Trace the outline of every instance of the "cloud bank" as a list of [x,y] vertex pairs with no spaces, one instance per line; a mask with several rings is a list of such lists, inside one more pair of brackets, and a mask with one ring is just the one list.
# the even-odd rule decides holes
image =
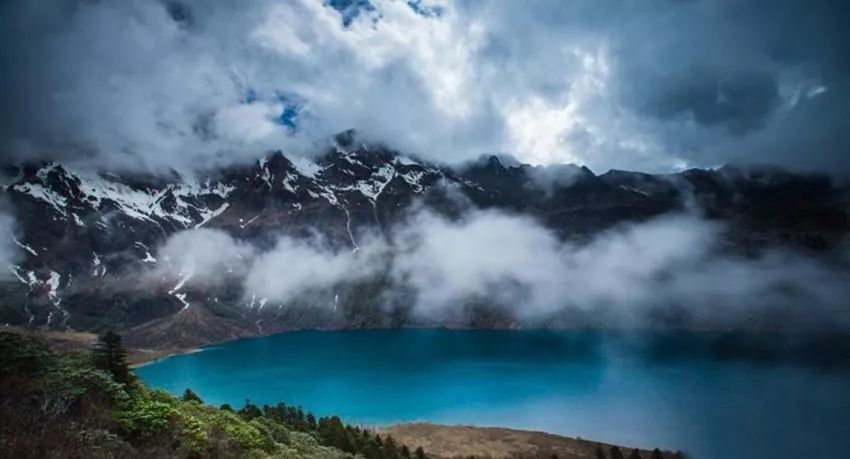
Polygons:
[[221,279],[237,271],[245,299],[258,298],[280,305],[307,298],[314,293],[334,293],[344,284],[382,277],[390,281],[386,298],[404,298],[418,317],[439,321],[460,312],[470,304],[485,304],[506,310],[519,321],[529,323],[545,322],[568,310],[600,317],[608,324],[652,324],[652,317],[673,312],[684,323],[735,327],[755,317],[789,320],[800,326],[845,327],[850,287],[843,281],[850,272],[850,251],[833,260],[817,259],[785,251],[769,251],[755,258],[745,258],[723,251],[723,226],[691,215],[664,216],[644,223],[627,225],[600,234],[588,243],[579,245],[563,241],[532,219],[493,211],[475,211],[460,220],[450,220],[423,210],[393,230],[390,241],[376,237],[361,241],[359,250],[336,250],[318,240],[297,240],[282,236],[271,250],[263,252],[248,250],[244,244],[217,230],[193,230],[171,237],[162,252],[188,251],[170,258],[200,261],[194,251],[208,252],[207,243],[213,240],[218,254],[214,259],[205,259],[206,276],[196,271],[196,278]]
[[62,157],[113,167],[190,168],[255,158],[269,147],[295,152],[313,151],[336,132],[355,127],[363,136],[430,159],[456,163],[486,153],[510,153],[531,164],[574,162],[599,170],[614,168],[658,171],[735,162],[773,163],[839,172],[850,170],[845,149],[850,136],[850,40],[846,26],[850,6],[839,0],[796,1],[602,0],[511,2],[479,0],[347,0],[159,1],[11,0],[0,5],[0,85],[0,150],[7,159]]

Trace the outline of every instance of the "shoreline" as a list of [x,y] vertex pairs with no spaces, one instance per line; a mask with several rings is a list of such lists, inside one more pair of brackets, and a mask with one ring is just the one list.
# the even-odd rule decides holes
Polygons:
[[[541,431],[491,426],[481,426],[462,424],[455,425],[437,424],[425,421],[421,422],[398,423],[386,426],[375,427],[373,430],[381,434],[390,435],[397,440],[413,448],[420,447],[428,451],[430,458],[443,459],[474,456],[479,457],[507,458],[524,457],[555,457],[596,459],[599,449],[606,453],[614,446],[620,449],[624,456],[637,449],[641,457],[648,458],[652,454],[651,450],[568,436]],[[664,450],[660,453],[664,459],[680,459],[684,457],[683,453]]]
[[[611,328],[483,328],[438,326],[422,326],[391,328],[317,328],[287,329],[264,334],[253,335],[208,342],[198,346],[183,348],[176,347],[146,348],[127,346],[128,362],[133,369],[156,363],[174,357],[202,352],[212,347],[247,340],[262,339],[284,334],[299,332],[329,333],[334,332],[365,332],[416,331],[437,330],[442,331],[503,332],[507,331],[524,332],[579,332],[616,334],[626,338],[630,335],[649,332],[653,333],[695,335],[709,337],[714,334],[719,338],[727,336],[781,338],[812,339],[837,338],[850,340],[850,332],[829,331],[817,332],[799,331],[795,332],[738,330],[637,328],[638,329]],[[63,331],[53,330],[34,330],[18,326],[6,326],[30,332],[45,334],[49,340],[54,341],[53,336],[62,335],[69,333],[73,335],[90,335],[92,342],[97,336],[87,332],[72,330]]]
[[[201,347],[184,350],[175,350],[163,354],[159,351],[155,349],[128,349],[128,354],[132,354],[132,357],[128,356],[128,360],[132,361],[129,366],[131,370],[154,364],[168,359],[174,357],[198,353],[205,351],[208,348],[206,347]],[[143,354],[153,354],[156,356],[147,357],[140,355]]]

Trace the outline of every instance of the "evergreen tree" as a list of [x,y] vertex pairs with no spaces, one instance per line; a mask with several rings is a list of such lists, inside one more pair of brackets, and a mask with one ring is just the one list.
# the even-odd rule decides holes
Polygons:
[[612,446],[609,451],[609,458],[612,459],[624,459],[624,457],[622,453],[618,447],[616,446]]
[[422,447],[420,446],[421,447],[417,447],[415,451],[414,456],[416,459],[426,459],[427,457]]
[[225,411],[234,412],[234,411],[231,405],[230,405],[226,403],[220,406],[220,410]]
[[664,459],[662,454],[660,450],[657,448],[653,450],[651,454],[650,459]]
[[382,454],[384,458],[395,458],[396,454],[396,444],[393,438],[389,434],[384,442]]
[[337,416],[327,418],[321,418],[318,423],[318,433],[323,444],[329,445],[347,452],[356,453],[354,443],[349,436],[349,433],[344,426],[341,421]]
[[108,331],[100,336],[93,348],[92,353],[95,366],[112,374],[113,378],[117,381],[125,384],[130,382],[131,378],[129,368],[126,361],[127,353],[120,335],[111,331]]
[[262,413],[259,407],[253,404],[250,400],[246,399],[245,404],[243,408],[239,410],[238,414],[244,419],[248,421],[261,417]]
[[642,457],[639,450],[637,449],[633,449],[630,453],[628,457],[628,459],[642,459]]
[[189,388],[187,388],[184,392],[182,396],[182,400],[185,401],[192,401],[203,404],[203,400],[193,391]]

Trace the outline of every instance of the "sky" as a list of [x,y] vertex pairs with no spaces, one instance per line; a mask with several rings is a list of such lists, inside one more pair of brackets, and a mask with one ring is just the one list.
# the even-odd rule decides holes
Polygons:
[[578,163],[600,173],[612,168],[660,172],[733,163],[763,163],[837,173],[850,172],[850,6],[841,0],[541,0],[521,1],[451,0],[115,0],[6,0],[0,6],[0,153],[7,160],[60,159],[116,168],[193,169],[256,159],[271,148],[304,155],[320,150],[334,133],[356,128],[362,138],[438,162],[455,163],[491,153],[508,154],[531,164]]

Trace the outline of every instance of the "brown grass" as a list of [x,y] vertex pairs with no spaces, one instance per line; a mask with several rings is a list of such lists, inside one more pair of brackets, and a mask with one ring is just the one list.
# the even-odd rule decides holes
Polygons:
[[[60,352],[76,352],[88,350],[97,339],[97,335],[89,332],[73,330],[59,330],[35,328],[28,328],[17,326],[1,326],[5,330],[34,335],[50,343],[53,348]],[[127,352],[127,362],[133,366],[154,361],[177,353],[189,351],[189,349],[164,348],[156,349],[148,349],[128,347]]]
[[[465,426],[449,426],[424,423],[412,423],[395,425],[377,429],[379,433],[392,435],[396,440],[413,448],[421,447],[428,452],[429,457],[442,458],[466,458],[472,456],[479,458],[550,458],[554,455],[561,459],[596,459],[596,451],[601,447],[606,454],[612,445],[602,443],[539,432],[500,428]],[[626,457],[632,448],[620,446],[621,450]],[[650,458],[650,452],[642,449],[641,457]],[[671,453],[664,453],[665,458],[676,457]]]

